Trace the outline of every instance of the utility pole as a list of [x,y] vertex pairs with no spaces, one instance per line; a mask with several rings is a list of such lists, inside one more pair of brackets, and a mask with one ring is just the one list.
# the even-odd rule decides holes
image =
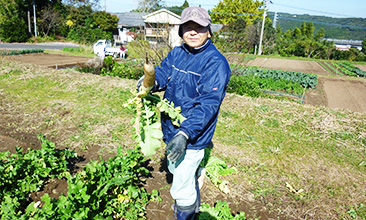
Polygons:
[[278,12],[275,12],[273,22],[273,28],[275,28],[276,30],[278,16],[277,13]]
[[29,34],[32,35],[31,30],[31,18],[30,14],[29,7],[28,7],[27,11],[28,29]]
[[258,55],[261,55],[262,53],[262,46],[263,36],[264,30],[265,20],[266,14],[267,4],[268,2],[272,3],[271,0],[264,0],[264,9],[263,18],[261,31],[260,38],[259,46],[258,51]]
[[36,18],[36,13],[35,6],[36,8],[35,1],[36,0],[33,0],[33,6],[34,20],[34,29],[36,39],[37,37],[37,33]]

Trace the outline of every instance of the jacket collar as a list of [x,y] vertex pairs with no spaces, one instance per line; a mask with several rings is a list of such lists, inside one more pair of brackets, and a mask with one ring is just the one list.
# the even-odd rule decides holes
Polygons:
[[185,50],[190,53],[196,54],[201,52],[205,50],[212,42],[210,38],[209,38],[203,46],[196,48],[190,48],[187,44],[183,43],[183,45],[182,45]]

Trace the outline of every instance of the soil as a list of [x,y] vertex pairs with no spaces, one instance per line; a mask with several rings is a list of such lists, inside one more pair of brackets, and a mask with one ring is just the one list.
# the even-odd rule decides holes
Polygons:
[[[357,112],[366,112],[366,79],[353,79],[349,77],[340,77],[334,78],[316,62],[279,59],[262,58],[258,58],[249,62],[248,65],[265,68],[298,71],[312,73],[319,75],[319,82],[316,88],[308,91],[305,95],[304,104],[346,109]],[[284,216],[280,214],[268,211],[265,207],[254,200],[252,195],[248,192],[240,192],[230,196],[219,191],[210,181],[206,180],[201,190],[202,202],[212,206],[219,200],[227,202],[233,214],[244,210],[247,218],[252,218],[259,217],[263,220],[268,219],[293,219],[288,216]],[[153,202],[148,205],[146,214],[148,219],[172,219],[173,213],[171,207],[173,200],[169,193],[169,186],[172,178],[165,165],[167,161],[150,161],[149,168],[152,172],[150,177],[146,180],[145,186],[148,192],[154,189],[158,189],[163,202]],[[10,129],[8,125],[22,120],[21,118],[11,117],[11,113],[1,110],[0,113],[0,151],[9,150],[15,154],[14,146],[19,146],[25,149],[30,148],[36,149],[40,148],[40,144],[36,137],[36,134],[26,133],[21,133]],[[91,58],[49,54],[28,54],[20,56],[13,56],[6,58],[8,59],[50,67],[52,68],[64,66],[74,66],[79,63],[83,63]],[[41,191],[31,195],[32,201],[40,201],[40,197],[47,192],[52,197],[56,198],[62,194],[67,194],[67,184],[66,180],[50,180]],[[91,148],[96,151],[88,150],[79,161],[76,161],[72,164],[73,172],[80,170],[87,162],[100,158],[97,154],[99,148]],[[366,69],[366,66],[359,65],[358,68]],[[57,140],[50,140],[57,143]],[[108,158],[109,155],[102,155]]]
[[55,54],[40,53],[38,54],[28,54],[12,56],[8,56],[7,59],[12,60],[28,63],[36,64],[41,66],[45,66],[51,68],[63,68],[73,66],[84,63],[91,59],[92,58],[86,57],[74,56]]
[[[306,91],[304,103],[317,106],[323,106],[332,108],[345,109],[356,112],[366,113],[366,79],[343,76],[335,76],[324,69],[318,62],[310,61],[291,60],[268,58],[257,58],[248,62],[248,66],[256,66],[261,68],[297,71],[308,73],[312,73],[318,75],[318,84],[315,89]],[[366,65],[356,65],[362,70],[366,69]]]

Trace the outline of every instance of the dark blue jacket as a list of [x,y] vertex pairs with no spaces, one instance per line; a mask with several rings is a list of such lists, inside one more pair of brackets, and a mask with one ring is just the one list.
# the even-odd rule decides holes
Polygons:
[[187,118],[178,128],[171,123],[169,116],[162,114],[161,122],[164,136],[163,139],[166,143],[180,131],[185,132],[189,137],[187,149],[202,149],[208,146],[214,134],[220,107],[225,95],[231,72],[229,65],[226,59],[216,48],[209,39],[204,46],[191,52],[187,49],[185,44],[179,47],[175,47],[162,62],[161,65],[155,68],[156,74],[156,81],[159,91],[165,90],[164,98],[174,103],[175,107],[180,106],[182,111],[182,115]]

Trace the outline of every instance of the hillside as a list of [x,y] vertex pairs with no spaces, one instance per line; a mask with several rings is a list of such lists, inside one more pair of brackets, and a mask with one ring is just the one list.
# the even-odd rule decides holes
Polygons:
[[[277,26],[281,27],[282,31],[285,31],[289,29],[293,29],[296,27],[300,27],[303,22],[313,22],[315,27],[315,33],[321,28],[325,28],[326,38],[337,39],[344,39],[361,40],[365,39],[366,35],[366,18],[338,18],[323,16],[316,16],[305,14],[301,14],[277,13]],[[274,12],[269,12],[269,17],[273,20],[274,16]]]

